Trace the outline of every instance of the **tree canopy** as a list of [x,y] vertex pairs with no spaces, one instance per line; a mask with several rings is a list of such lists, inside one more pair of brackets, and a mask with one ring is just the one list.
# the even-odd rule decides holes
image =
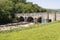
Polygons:
[[36,4],[34,4],[31,2],[26,2],[26,0],[0,0],[0,24],[3,23],[8,23],[13,21],[15,17],[14,18],[16,12],[17,13],[27,13],[40,12],[46,12],[46,9],[44,9]]

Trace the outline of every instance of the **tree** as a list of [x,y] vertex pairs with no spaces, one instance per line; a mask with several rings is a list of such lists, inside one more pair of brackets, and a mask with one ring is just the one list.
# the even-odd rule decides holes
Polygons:
[[11,22],[13,18],[12,17],[11,12],[10,14],[10,10],[12,10],[13,6],[13,2],[8,0],[0,0],[0,23],[2,24],[3,23],[7,23]]
[[34,4],[31,2],[26,2],[26,0],[0,0],[0,23],[6,23],[14,21],[12,20],[15,19],[15,13],[27,13],[40,12],[45,12],[47,10],[45,9],[44,9],[36,4]]
[[26,0],[9,0],[12,1],[16,4],[17,3],[26,3]]
[[17,13],[21,13],[24,12],[24,5],[26,4],[22,3],[17,3],[16,6],[16,11]]

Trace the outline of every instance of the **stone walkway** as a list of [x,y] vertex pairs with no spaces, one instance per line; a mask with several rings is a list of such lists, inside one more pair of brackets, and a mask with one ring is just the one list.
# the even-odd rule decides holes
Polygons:
[[33,23],[23,24],[18,24],[17,26],[17,23],[14,23],[14,25],[9,24],[5,25],[0,25],[0,31],[9,30],[17,28],[28,27],[32,25],[33,25]]

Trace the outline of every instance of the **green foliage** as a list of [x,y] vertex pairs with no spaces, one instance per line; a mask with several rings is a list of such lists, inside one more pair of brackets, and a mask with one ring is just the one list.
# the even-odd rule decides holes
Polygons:
[[38,6],[37,4],[33,4],[32,2],[29,2],[25,3],[17,3],[16,6],[17,13],[29,13],[40,12],[46,12],[46,9],[42,9],[44,8]]
[[12,1],[15,3],[25,3],[27,1],[25,0],[9,0]]
[[0,24],[4,23],[2,24],[7,23],[12,21],[12,18],[10,10],[12,10],[13,6],[13,2],[8,0],[0,0]]
[[40,7],[36,4],[34,4],[31,2],[26,2],[26,0],[0,0],[0,23],[6,23],[14,21],[12,20],[15,19],[15,13],[27,13],[40,12],[47,12],[44,10],[47,10]]

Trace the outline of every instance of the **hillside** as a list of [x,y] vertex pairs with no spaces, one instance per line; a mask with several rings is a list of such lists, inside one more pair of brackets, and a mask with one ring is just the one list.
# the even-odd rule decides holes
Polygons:
[[9,31],[4,32],[0,32],[0,40],[60,40],[60,22],[52,22],[54,23],[44,24],[43,25],[41,24],[32,25],[36,28],[32,28],[20,30],[16,31],[18,30],[15,31],[13,31],[7,32]]

